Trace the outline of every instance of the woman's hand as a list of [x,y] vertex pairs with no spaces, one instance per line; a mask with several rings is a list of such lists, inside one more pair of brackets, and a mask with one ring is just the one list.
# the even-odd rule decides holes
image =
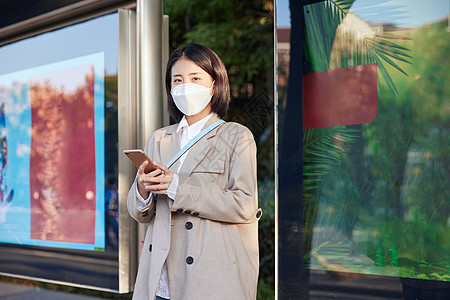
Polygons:
[[138,178],[138,191],[144,199],[148,198],[149,192],[156,194],[165,194],[172,181],[173,177],[173,173],[167,168],[163,165],[157,162],[153,163],[159,168],[147,174],[144,173],[145,168],[149,162],[143,162],[139,168],[137,176]]

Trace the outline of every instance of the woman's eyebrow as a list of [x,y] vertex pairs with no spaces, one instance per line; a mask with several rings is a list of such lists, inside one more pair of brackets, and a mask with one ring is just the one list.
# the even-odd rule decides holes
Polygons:
[[[195,72],[187,74],[190,76],[193,75],[198,75],[203,73],[200,72]],[[180,74],[173,74],[172,77],[183,76]]]

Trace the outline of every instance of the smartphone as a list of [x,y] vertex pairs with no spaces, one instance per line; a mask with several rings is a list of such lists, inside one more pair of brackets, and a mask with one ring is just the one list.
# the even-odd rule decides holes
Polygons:
[[134,149],[130,150],[125,150],[123,151],[126,156],[132,161],[137,168],[139,168],[141,164],[145,161],[149,162],[144,171],[145,174],[149,173],[152,171],[157,169],[157,166],[153,164],[153,163],[143,151],[139,149]]

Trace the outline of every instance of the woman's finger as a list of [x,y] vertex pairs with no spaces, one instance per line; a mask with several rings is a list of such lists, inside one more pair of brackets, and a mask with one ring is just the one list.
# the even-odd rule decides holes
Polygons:
[[169,175],[169,176],[163,173],[155,177],[149,178],[148,177],[148,182],[151,183],[164,183],[168,182],[170,176],[170,178],[173,177]]
[[152,193],[157,194],[166,194],[167,192],[167,190],[155,190],[157,191],[153,191]]
[[154,162],[154,164],[166,174],[173,174],[166,166],[158,162]]
[[139,166],[137,175],[138,179],[138,182],[141,184],[143,184],[145,180],[145,169],[149,162],[147,161],[145,161]]
[[138,177],[139,175],[143,175],[145,174],[144,171],[149,162],[147,161],[145,161],[139,166],[138,171]]
[[148,189],[157,190],[164,189],[168,188],[169,184],[165,183],[161,183],[163,184],[145,184],[144,186]]
[[155,177],[161,174],[162,172],[162,170],[161,169],[157,169],[153,171],[147,174],[146,173],[147,177]]
[[151,183],[160,182],[159,178],[158,180],[157,178],[161,175],[162,171],[158,169],[156,170],[151,172],[147,174],[144,174],[139,176],[140,182],[145,183]]

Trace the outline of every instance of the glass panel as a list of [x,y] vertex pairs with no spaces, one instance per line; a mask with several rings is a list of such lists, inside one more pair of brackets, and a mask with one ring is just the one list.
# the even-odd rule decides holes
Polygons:
[[[449,36],[449,1],[439,0],[433,2],[393,0],[342,0],[338,1],[322,1],[304,6],[303,11],[295,12],[289,11],[287,1],[278,1],[277,10],[287,16],[278,19],[278,97],[282,112],[289,71],[289,40],[282,41],[283,31],[290,32],[290,22],[285,21],[290,12],[293,19],[303,20],[303,218],[304,234],[303,241],[304,263],[310,270],[309,280],[312,298],[323,296],[323,291],[317,290],[316,285],[326,286],[330,290],[342,291],[342,280],[353,282],[378,284],[378,291],[370,293],[379,297],[420,297],[428,293],[424,299],[443,299],[449,296],[450,280],[450,207],[448,187],[449,153],[448,143],[449,105]],[[364,293],[359,289],[353,288],[349,294]],[[396,283],[389,278],[399,278]]]
[[[117,290],[118,201],[117,192],[117,108],[118,14],[113,14],[20,41],[0,48],[0,104],[1,154],[0,251],[9,261],[0,260],[1,272],[95,286]],[[72,272],[69,278],[44,266],[37,272],[29,257],[38,257],[41,264],[51,263],[62,268],[70,268]],[[92,263],[98,263],[99,267],[93,275]],[[63,253],[69,255],[68,259],[57,258]],[[23,269],[18,266],[25,263],[29,266]],[[86,263],[86,255],[93,261]]]

